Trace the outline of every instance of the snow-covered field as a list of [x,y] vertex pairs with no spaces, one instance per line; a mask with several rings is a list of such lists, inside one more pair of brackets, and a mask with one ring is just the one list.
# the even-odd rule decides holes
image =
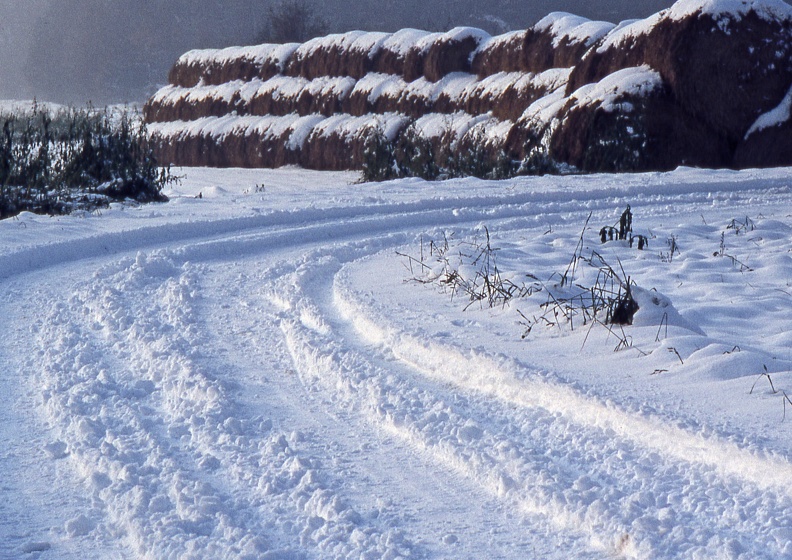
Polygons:
[[[719,172],[683,169],[667,174],[526,178],[497,183],[474,180],[355,184],[356,174],[281,170],[184,169],[167,205],[117,206],[100,213],[56,218],[27,215],[0,223],[0,372],[0,558],[513,558],[792,558],[792,400],[792,311],[792,170]],[[548,325],[541,308],[575,254],[590,258],[593,252],[633,280],[639,308],[632,326]],[[439,284],[407,281],[422,276],[401,253],[418,258],[435,241],[449,240],[450,256],[482,242],[488,230],[502,277],[537,290],[492,309],[445,292]],[[650,241],[643,252],[617,241],[600,244],[599,229],[615,223],[630,204],[634,230]],[[590,288],[597,269],[580,260],[573,282]]]

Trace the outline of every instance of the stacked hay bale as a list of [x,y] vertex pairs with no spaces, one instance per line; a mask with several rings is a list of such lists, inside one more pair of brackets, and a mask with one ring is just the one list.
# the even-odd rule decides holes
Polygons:
[[317,38],[306,43],[195,51],[183,55],[169,74],[170,84],[151,97],[144,110],[154,148],[162,161],[172,164],[265,167],[293,164],[319,169],[360,169],[366,164],[365,143],[375,134],[396,152],[408,155],[424,144],[435,162],[475,152],[477,170],[500,165],[505,158],[528,167],[550,163],[585,171],[662,170],[685,164],[710,167],[792,165],[792,8],[780,0],[683,0],[648,19],[616,25],[553,12],[530,29],[492,37],[475,28],[457,28],[443,34],[407,29],[391,34],[356,31]]

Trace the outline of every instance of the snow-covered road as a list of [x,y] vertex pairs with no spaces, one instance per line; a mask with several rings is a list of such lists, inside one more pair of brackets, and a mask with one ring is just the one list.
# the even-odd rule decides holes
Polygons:
[[[1,223],[0,386],[0,558],[792,558],[792,404],[782,392],[792,393],[792,256],[792,181],[789,170],[738,173],[682,170],[669,174],[518,179],[506,182],[466,180],[434,184],[415,181],[360,185],[351,174],[250,170],[186,170],[169,204],[134,208],[118,206],[96,215],[50,218],[28,215]],[[531,317],[547,299],[544,290],[493,310],[451,298],[435,285],[417,283],[400,253],[417,254],[428,238],[468,242],[490,232],[502,272],[527,283],[530,274],[548,284],[567,267],[588,215],[592,214],[583,244],[630,274],[643,298],[622,350],[607,329],[534,326],[525,338],[521,317]],[[599,245],[599,227],[614,222],[628,203],[651,248],[641,252],[617,242]],[[681,250],[669,256],[667,241],[673,234]]]

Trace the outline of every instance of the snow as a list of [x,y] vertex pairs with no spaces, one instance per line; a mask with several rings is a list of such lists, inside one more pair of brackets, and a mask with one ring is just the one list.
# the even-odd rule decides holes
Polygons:
[[426,31],[409,28],[404,28],[395,32],[382,43],[382,48],[395,53],[403,57],[421,40],[426,40],[430,41],[439,36],[441,33],[431,33]]
[[62,111],[66,111],[68,107],[61,105],[48,102],[37,102],[21,100],[6,100],[0,99],[0,116],[7,115],[24,115],[31,114],[36,109],[52,113],[56,113]]
[[336,114],[318,123],[312,130],[311,134],[321,137],[329,137],[333,135],[337,135],[343,138],[363,137],[372,129],[380,127],[388,140],[393,141],[398,133],[410,119],[406,116],[398,113],[386,113],[384,114],[368,114],[360,116],[354,116],[347,114]]
[[583,17],[563,12],[552,12],[535,24],[533,28],[538,31],[548,31],[554,36],[553,47],[558,47],[565,41],[571,43],[583,43],[587,46],[591,46],[615,27],[613,23],[593,21]]
[[[93,558],[585,558],[792,558],[792,403],[792,287],[792,200],[791,169],[716,171],[682,168],[670,173],[518,178],[502,182],[465,179],[434,183],[413,179],[361,185],[357,173],[314,172],[296,168],[268,169],[176,169],[183,182],[168,188],[170,203],[151,205],[116,204],[100,212],[53,218],[26,213],[0,223],[0,318],[2,329],[0,392],[0,558]],[[631,326],[559,321],[548,309],[548,298],[590,289],[605,263],[631,279],[638,308]],[[435,248],[448,242],[449,261],[470,281],[481,268],[470,260],[488,239],[502,279],[536,288],[529,294],[491,308],[435,282],[408,255],[439,271]],[[635,234],[646,235],[650,246],[641,251],[624,241],[599,242],[599,228],[615,224],[630,204]],[[570,284],[559,285],[571,262]]]
[[455,149],[456,144],[470,129],[478,124],[487,122],[493,119],[487,115],[472,115],[462,112],[457,112],[452,114],[434,113],[429,113],[419,118],[414,121],[414,126],[421,136],[425,138],[437,139],[449,134],[452,140],[450,144],[451,149]]
[[298,42],[285,44],[265,44],[253,46],[237,46],[220,49],[197,49],[189,51],[181,56],[177,61],[178,65],[190,66],[194,65],[207,66],[214,63],[220,66],[226,66],[238,60],[248,60],[259,64],[276,63],[282,69],[283,65],[299,46]]
[[510,89],[521,92],[533,89],[544,91],[546,95],[566,86],[572,68],[561,68],[559,69],[552,69],[539,73],[513,72],[500,72],[487,76],[479,81],[473,80],[466,84],[463,91],[457,94],[456,99],[483,98],[497,99]]
[[626,41],[649,34],[662,20],[680,21],[695,16],[700,17],[704,15],[718,21],[723,30],[731,22],[740,21],[747,13],[752,12],[763,19],[776,22],[792,22],[792,6],[781,0],[678,0],[669,8],[656,13],[643,20],[633,20],[620,24],[606,36],[598,48],[598,52],[603,52],[610,48],[617,48]]
[[293,53],[294,58],[298,60],[311,57],[320,51],[330,52],[335,51],[342,53],[356,51],[366,53],[369,58],[373,58],[378,51],[391,39],[392,34],[380,32],[367,32],[356,30],[344,33],[340,33],[314,38],[300,45]]
[[348,32],[332,34],[311,39],[301,44],[293,54],[294,58],[298,60],[314,56],[316,52],[323,51],[337,50],[340,52],[348,52],[357,41],[365,37],[367,33],[363,31],[356,30]]
[[355,86],[356,80],[350,77],[319,77],[310,81],[304,89],[308,93],[313,96],[317,96],[328,99],[331,98],[340,101],[345,100],[349,95]]
[[481,42],[475,51],[471,55],[471,61],[475,59],[476,55],[482,52],[493,49],[498,49],[515,42],[519,41],[521,37],[525,35],[526,31],[524,30],[515,30],[491,37]]
[[[419,52],[424,53],[428,52],[434,45],[455,42],[461,42],[469,39],[473,39],[477,47],[491,38],[490,34],[478,28],[468,27],[456,27],[444,33],[430,33],[419,37],[414,43],[412,47]],[[405,35],[406,42],[412,41],[414,36],[411,32]],[[471,58],[475,52],[475,49],[472,50]],[[398,50],[401,52],[401,46]]]
[[160,105],[174,105],[180,102],[193,103],[199,103],[210,99],[219,101],[230,102],[244,90],[248,99],[253,90],[258,89],[264,82],[257,79],[249,82],[237,80],[217,85],[199,85],[189,88],[172,85],[165,86],[156,92],[151,99],[152,103]]
[[310,80],[300,77],[293,77],[277,75],[262,83],[256,92],[253,97],[260,95],[272,95],[273,99],[284,98],[297,98],[310,83]]
[[637,67],[631,67],[616,71],[596,83],[584,85],[574,92],[570,97],[578,106],[597,105],[607,112],[612,112],[620,108],[625,109],[625,104],[621,102],[625,96],[642,97],[655,90],[662,87],[663,83],[662,78],[658,72],[652,69],[647,64]]
[[695,14],[709,15],[716,19],[722,16],[726,16],[738,20],[750,11],[765,19],[772,20],[787,20],[792,18],[792,6],[782,0],[679,0],[668,9],[667,16],[675,20],[680,20]]
[[761,115],[749,129],[745,136],[746,140],[753,133],[784,124],[792,119],[792,86],[784,98],[778,106],[770,111]]
[[551,93],[540,98],[535,101],[524,111],[519,120],[523,122],[531,123],[536,123],[543,126],[552,122],[556,119],[559,113],[569,101],[563,88],[559,88]]
[[400,97],[408,85],[401,76],[387,74],[370,72],[357,81],[350,95],[354,96],[357,91],[365,95],[369,103],[374,103],[383,95],[396,99]]
[[248,136],[255,133],[263,138],[278,139],[288,135],[287,147],[292,150],[296,150],[301,147],[314,127],[327,119],[322,115],[316,114],[301,116],[296,113],[283,116],[238,116],[234,114],[221,117],[204,117],[191,121],[175,121],[159,123],[152,123],[147,126],[150,136],[165,139],[169,138],[173,139],[191,137],[201,137],[212,138],[218,143],[228,136]]

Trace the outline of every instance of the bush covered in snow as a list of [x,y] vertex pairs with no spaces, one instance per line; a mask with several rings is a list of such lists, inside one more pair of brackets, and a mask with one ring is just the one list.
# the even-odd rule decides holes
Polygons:
[[112,200],[134,199],[139,202],[166,201],[161,189],[174,179],[169,170],[161,168],[149,148],[145,126],[136,116],[127,112],[98,111],[91,108],[80,110],[73,109],[54,112],[42,110],[35,105],[29,114],[0,115],[0,218],[11,217],[23,211],[45,214],[63,214],[78,209],[92,209],[105,206]]

